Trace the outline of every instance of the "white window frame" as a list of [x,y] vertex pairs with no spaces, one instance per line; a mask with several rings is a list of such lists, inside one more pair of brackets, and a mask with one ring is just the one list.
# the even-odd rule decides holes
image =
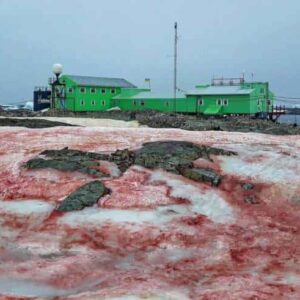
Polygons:
[[222,106],[222,99],[216,99],[216,105],[221,106]]
[[198,106],[203,106],[204,104],[204,99],[202,98],[198,98],[197,101]]
[[96,100],[91,100],[91,105],[95,106],[96,104]]
[[90,88],[90,92],[91,94],[95,94],[96,92],[96,88]]
[[105,88],[101,88],[101,94],[106,94],[106,89]]
[[105,106],[106,105],[105,100],[102,100],[101,104],[102,102],[102,106]]
[[85,100],[81,100],[80,103],[81,106],[84,106],[85,104]]
[[228,106],[229,102],[229,100],[227,99],[223,99],[223,106]]
[[[85,94],[86,92],[86,88],[84,87],[80,87],[79,91],[80,91],[81,94]],[[83,91],[82,92],[82,90],[83,90]]]

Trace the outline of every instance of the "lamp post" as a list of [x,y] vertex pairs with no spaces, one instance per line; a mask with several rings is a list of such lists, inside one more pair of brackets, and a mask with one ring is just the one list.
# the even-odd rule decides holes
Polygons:
[[56,78],[54,82],[52,82],[52,91],[51,108],[54,108],[55,106],[56,87],[56,86],[60,85],[59,78],[63,70],[63,68],[61,64],[54,64],[52,68],[52,70]]

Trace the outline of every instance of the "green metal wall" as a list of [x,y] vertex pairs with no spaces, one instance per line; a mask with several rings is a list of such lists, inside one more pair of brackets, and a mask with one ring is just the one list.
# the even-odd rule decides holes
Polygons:
[[[112,98],[121,93],[121,88],[109,87],[80,86],[66,76],[62,76],[59,81],[65,85],[65,109],[73,111],[83,112],[84,111],[105,111],[110,108],[114,106],[114,101]],[[59,109],[63,109],[61,101],[57,97],[55,100],[55,107]],[[80,90],[81,87],[85,88],[85,92],[83,94]],[[71,87],[73,90],[71,93],[69,90]],[[92,94],[92,89],[96,91]],[[116,92],[112,93],[113,89]],[[104,93],[101,92],[104,91]]]
[[[274,97],[273,93],[269,91],[268,83],[247,83],[243,85],[242,84],[242,88],[251,89],[255,90],[252,93],[243,95],[190,95],[186,95],[189,101],[196,103],[196,112],[200,113],[204,113],[208,108],[213,107],[220,107],[218,114],[254,114],[264,112],[270,112],[272,108]],[[224,101],[225,100],[227,101],[227,105],[221,104],[222,105],[217,104],[219,99]],[[267,103],[269,98],[269,104]],[[201,105],[198,105],[200,101]]]
[[137,111],[149,109],[150,110],[155,110],[163,112],[175,112],[175,108],[177,112],[188,112],[189,110],[194,113],[194,105],[189,107],[187,98],[176,98],[176,104],[173,98],[166,98],[144,99],[139,99],[136,97],[127,97],[129,98],[116,99],[116,106],[120,107],[121,110],[128,111]]

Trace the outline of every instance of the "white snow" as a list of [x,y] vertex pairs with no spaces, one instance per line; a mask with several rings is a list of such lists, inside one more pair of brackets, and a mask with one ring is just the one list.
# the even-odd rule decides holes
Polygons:
[[152,183],[159,182],[163,182],[169,186],[172,190],[170,196],[176,197],[185,199],[190,200],[192,204],[190,207],[191,211],[195,213],[201,214],[206,216],[215,222],[221,223],[225,223],[233,219],[233,210],[229,204],[221,197],[217,191],[213,190],[205,191],[194,185],[186,183],[172,175],[165,172],[159,171],[154,171],[150,179]]
[[4,201],[0,200],[0,212],[8,213],[13,214],[27,215],[36,214],[47,214],[51,212],[54,208],[54,206],[44,201],[38,200],[18,200]]
[[118,223],[116,224],[123,223],[140,224],[144,223],[157,224],[161,224],[171,219],[171,215],[165,214],[165,210],[127,210],[115,209],[97,208],[94,207],[90,208],[86,208],[80,211],[67,213],[58,221],[60,222],[74,227],[83,225],[85,226],[92,225],[101,225],[107,222]]
[[281,154],[270,148],[261,149],[255,149],[255,147],[250,147],[244,146],[242,149],[238,148],[239,155],[235,156],[224,156],[220,157],[221,165],[224,172],[234,175],[253,178],[258,181],[277,183],[289,183],[294,181],[299,177],[300,171],[299,157],[294,155],[286,156]]
[[18,296],[23,296],[49,297],[65,296],[71,294],[71,292],[66,290],[60,290],[55,287],[53,287],[43,284],[27,280],[11,278],[0,278],[0,293],[3,294]]

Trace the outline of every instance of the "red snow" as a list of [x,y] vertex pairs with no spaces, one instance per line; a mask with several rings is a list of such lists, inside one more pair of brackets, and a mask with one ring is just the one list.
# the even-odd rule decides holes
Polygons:
[[[300,162],[300,136],[284,137],[254,134],[216,132],[188,132],[180,130],[140,129],[67,128],[56,128],[37,130],[14,128],[0,128],[0,163],[0,299],[40,299],[48,297],[58,299],[239,299],[300,299]],[[137,166],[132,167],[120,177],[104,178],[105,184],[113,192],[101,199],[95,207],[72,213],[58,213],[53,209],[66,195],[93,178],[80,173],[66,173],[50,170],[28,171],[22,168],[22,164],[45,149],[60,149],[67,146],[74,149],[109,152],[124,148],[137,149],[142,143],[157,140],[185,140],[203,145],[209,145],[239,152],[237,157],[213,157],[213,163],[199,158],[194,166],[211,168],[221,173],[224,179],[218,188],[202,183],[198,183],[158,170],[151,171]],[[100,170],[116,176],[114,166],[101,162]],[[242,183],[253,183],[254,189],[243,190]],[[246,200],[255,199],[253,205]]]

